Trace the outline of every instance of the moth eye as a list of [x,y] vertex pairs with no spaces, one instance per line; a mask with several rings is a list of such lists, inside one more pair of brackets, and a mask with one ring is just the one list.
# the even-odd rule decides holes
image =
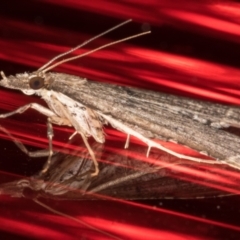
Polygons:
[[44,85],[44,78],[36,76],[34,77],[32,77],[29,81],[29,85],[31,89],[37,90],[43,87]]

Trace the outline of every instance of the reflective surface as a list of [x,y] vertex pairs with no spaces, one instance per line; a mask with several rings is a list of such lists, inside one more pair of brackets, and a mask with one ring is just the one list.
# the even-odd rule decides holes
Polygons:
[[[104,50],[79,60],[59,66],[55,71],[78,75],[94,80],[138,87],[226,103],[240,104],[239,95],[239,64],[240,49],[239,44],[239,4],[232,1],[223,2],[203,1],[189,4],[189,1],[178,1],[178,3],[169,3],[165,1],[139,2],[116,3],[105,1],[92,1],[84,3],[77,1],[57,2],[59,1],[21,1],[21,6],[12,7],[17,4],[12,1],[0,4],[0,48],[0,57],[1,69],[8,75],[37,69],[52,57],[126,19],[133,18],[134,22],[86,46],[85,50],[91,49],[104,43],[137,33],[150,26],[152,34]],[[239,235],[239,196],[217,198],[180,200],[154,200],[130,201],[117,199],[89,201],[58,200],[49,198],[41,199],[45,204],[123,239],[143,239],[147,235],[152,239],[207,239],[237,239]],[[71,220],[48,211],[39,206],[30,199],[18,198],[0,195],[1,235],[22,238],[54,239],[59,238],[74,239],[84,237],[91,239],[99,238],[108,239],[108,237]],[[177,174],[168,179],[180,179],[201,185],[207,178],[210,182],[209,189],[221,190],[225,193],[238,193],[239,172],[228,168],[203,165],[199,166],[190,166],[191,172],[185,164],[173,169]],[[45,160],[30,160],[16,146],[6,139],[6,135],[0,131],[1,141],[1,183],[33,175],[39,170]],[[47,148],[46,118],[33,111],[27,113],[7,119],[2,119],[0,124],[30,147]],[[125,135],[108,128],[106,147],[112,154],[134,156],[142,160],[145,146],[133,138],[129,150],[124,150]],[[0,88],[1,99],[0,104],[1,112],[7,112],[30,102],[44,103],[38,98]],[[68,137],[72,133],[71,129],[55,126],[54,146],[61,149]],[[178,146],[171,147],[184,153],[188,150]],[[153,151],[150,159],[154,159],[158,151]],[[188,194],[192,191],[188,188],[184,191]],[[166,155],[159,153],[158,158]],[[177,182],[172,180],[171,187]],[[195,197],[207,195],[202,193]],[[138,146],[143,147],[139,151]]]

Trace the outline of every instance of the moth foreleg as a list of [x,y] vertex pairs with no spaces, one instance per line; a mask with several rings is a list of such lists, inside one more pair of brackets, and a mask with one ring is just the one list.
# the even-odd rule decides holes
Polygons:
[[[52,143],[52,139],[54,135],[53,132],[52,123],[50,122],[58,122],[59,125],[65,125],[63,124],[70,125],[71,125],[67,119],[60,118],[53,112],[49,109],[40,105],[40,104],[35,103],[31,103],[21,107],[16,110],[5,114],[1,114],[0,117],[1,118],[5,118],[11,116],[15,114],[20,114],[26,111],[31,108],[39,112],[48,117],[47,131],[47,135],[49,140],[49,142],[48,159],[42,171],[41,172],[42,174],[46,172],[47,171],[49,167],[51,162],[51,158],[53,154]],[[18,143],[16,143],[24,152],[28,154],[28,152],[25,147]]]
[[13,115],[17,114],[21,114],[31,108],[32,109],[33,109],[39,112],[48,117],[52,117],[57,115],[49,109],[40,105],[40,104],[35,103],[31,103],[26,105],[25,105],[11,112],[3,114],[0,114],[0,118],[6,118]]
[[193,157],[181,154],[178,153],[171,150],[152,140],[143,136],[143,135],[134,130],[123,123],[119,121],[108,115],[106,115],[100,112],[97,113],[104,118],[107,121],[115,128],[129,135],[135,136],[137,138],[147,144],[148,148],[147,153],[147,157],[152,147],[158,148],[159,149],[170,154],[179,158],[193,161],[201,163],[214,164],[225,164],[225,162],[222,162],[214,160],[208,160],[200,158]]
[[4,132],[5,132],[5,134],[9,136],[9,137],[15,144],[20,150],[30,157],[38,158],[39,157],[44,157],[48,156],[49,152],[47,149],[40,150],[34,151],[28,151],[28,150],[23,144],[20,140],[17,139],[7,131],[8,130],[4,128],[4,127],[0,125],[0,130]]

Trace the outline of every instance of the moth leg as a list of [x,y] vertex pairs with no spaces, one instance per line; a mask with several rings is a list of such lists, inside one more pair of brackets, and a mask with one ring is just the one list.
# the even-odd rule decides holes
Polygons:
[[0,114],[0,118],[6,118],[13,115],[17,114],[21,114],[31,108],[34,109],[39,112],[48,117],[52,117],[57,115],[49,109],[40,105],[40,104],[35,103],[31,103],[26,105],[25,105],[21,107],[20,107],[14,111],[8,113],[2,114]]
[[48,156],[49,152],[49,151],[45,149],[41,150],[33,151],[28,151],[27,149],[20,140],[17,139],[8,132],[7,129],[6,129],[0,125],[0,130],[4,132],[5,132],[6,135],[8,135],[18,148],[28,156],[31,157],[44,157]]
[[48,158],[40,174],[40,175],[46,173],[48,170],[51,164],[51,162],[52,156],[54,152],[53,153],[52,141],[54,134],[53,130],[52,123],[56,123],[58,125],[65,125],[72,126],[70,122],[66,119],[54,116],[53,117],[49,117],[47,123],[47,135],[49,142],[48,140],[49,145],[48,154]]
[[75,131],[69,138],[70,141],[77,133],[78,135],[78,131]]
[[148,158],[152,147],[150,146],[148,146],[148,149],[146,155]]
[[95,172],[92,173],[91,176],[97,176],[99,172],[98,162],[97,161],[94,153],[87,140],[87,138],[83,133],[79,131],[78,133],[81,135],[85,145],[86,146],[91,157],[93,161],[95,168]]
[[[49,141],[48,159],[42,171],[41,172],[42,174],[46,172],[47,171],[49,167],[51,162],[51,158],[53,154],[52,145],[52,139],[54,135],[53,132],[52,123],[56,123],[59,125],[67,125],[71,126],[70,122],[66,119],[58,117],[56,114],[49,109],[44,107],[39,104],[35,103],[30,103],[19,108],[14,111],[5,114],[1,114],[0,117],[1,118],[5,118],[11,116],[15,114],[20,114],[24,112],[30,108],[34,109],[39,112],[48,117],[47,130],[47,134]],[[22,146],[19,148],[21,149],[22,148],[23,150]],[[16,144],[19,146],[20,146],[20,145]],[[25,152],[28,153],[28,152],[29,151]]]
[[95,172],[92,173],[91,176],[97,176],[99,172],[98,162],[97,161],[94,153],[87,140],[87,137],[80,131],[76,131],[68,138],[71,139],[78,133],[79,134],[80,134],[84,142],[84,143],[87,148],[90,155],[93,161],[95,168]]
[[110,116],[108,115],[106,115],[100,112],[97,113],[100,115],[107,121],[115,128],[129,135],[130,135],[134,136],[148,145],[147,157],[149,153],[151,148],[154,147],[159,149],[163,151],[179,158],[193,161],[201,163],[214,164],[225,164],[225,162],[222,162],[214,160],[207,160],[205,159],[188,156],[181,154],[178,153],[173,151],[150,139],[145,137],[141,134],[137,132],[131,128],[119,121],[118,121]]
[[97,176],[99,172],[98,162],[97,161],[95,155],[88,142],[86,137],[81,132],[75,131],[69,138],[70,141],[78,132],[81,135],[85,145],[86,146],[93,161],[95,168],[95,172],[90,175],[93,176]]
[[52,141],[54,135],[53,130],[52,123],[51,123],[49,118],[48,117],[47,128],[47,135],[49,142],[48,140],[49,146],[48,153],[48,157],[47,161],[44,166],[42,170],[41,171],[40,175],[46,173],[49,168],[51,163],[51,159],[53,154]]
[[[14,111],[4,114],[0,114],[0,118],[6,118],[15,114],[20,114],[26,111],[30,108],[34,109],[39,112],[48,117],[48,129],[47,133],[49,140],[49,155],[48,159],[47,164],[42,171],[43,173],[47,171],[48,168],[50,163],[49,163],[53,153],[52,148],[52,143],[53,131],[52,126],[50,123],[50,119],[55,117],[56,119],[57,115],[56,114],[47,108],[40,105],[41,104],[34,103],[30,103],[19,108]],[[14,143],[22,149],[26,154],[30,153],[26,150],[26,148],[16,142]]]
[[130,136],[130,134],[127,134],[127,137],[126,142],[124,147],[126,150],[129,146]]

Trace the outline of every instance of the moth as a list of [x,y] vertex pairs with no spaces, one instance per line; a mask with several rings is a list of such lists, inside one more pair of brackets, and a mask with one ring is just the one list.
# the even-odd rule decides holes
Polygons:
[[[93,52],[125,40],[148,33],[147,32],[104,45],[81,55],[54,62],[81,47],[85,45],[89,42],[130,21],[130,19],[72,49],[55,57],[36,71],[31,73],[25,73],[7,77],[1,72],[2,78],[0,85],[7,88],[19,90],[28,95],[36,94],[45,100],[49,108],[47,108],[35,103],[30,103],[10,113],[1,114],[0,118],[5,118],[18,113],[22,113],[31,108],[45,115],[48,122],[49,157],[41,173],[46,173],[51,163],[52,151],[52,141],[53,135],[52,124],[71,126],[75,131],[71,138],[78,133],[82,138],[90,154],[95,166],[92,176],[98,175],[99,171],[98,163],[95,156],[94,152],[88,142],[88,138],[93,137],[98,143],[104,143],[105,139],[103,127],[108,124],[120,131],[126,134],[127,138],[125,148],[129,146],[130,137],[135,137],[144,142],[148,147],[146,153],[147,157],[153,147],[182,159],[211,164],[226,164],[237,169],[240,169],[240,151],[239,146],[240,140],[238,136],[233,133],[226,131],[231,127],[235,127],[239,128],[240,111],[239,107],[217,104],[169,95],[162,93],[127,87],[95,82],[77,76],[61,73],[48,72],[53,68],[64,63],[84,56]],[[165,147],[153,139],[160,139],[166,141],[173,141],[191,148],[216,159],[217,160],[207,160],[203,157],[195,157],[183,155],[173,151]]]

